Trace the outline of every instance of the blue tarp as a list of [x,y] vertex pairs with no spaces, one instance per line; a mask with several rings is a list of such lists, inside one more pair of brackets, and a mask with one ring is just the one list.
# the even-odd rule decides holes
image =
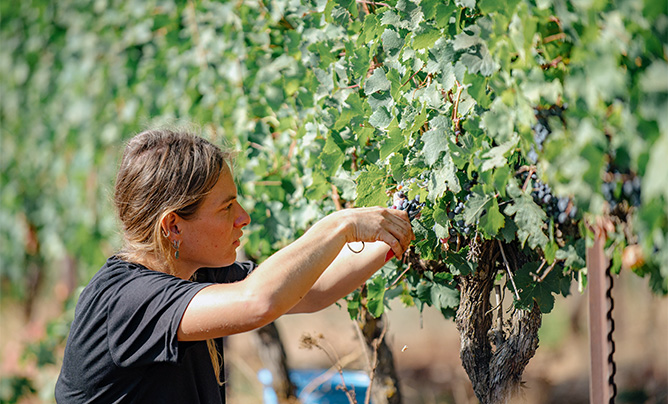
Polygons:
[[[342,385],[341,374],[337,371],[333,372],[324,380],[320,380],[318,385],[309,387],[308,392],[304,392],[304,389],[315,379],[320,377],[328,371],[325,369],[298,369],[289,371],[289,376],[297,388],[297,395],[304,404],[350,404],[350,401],[343,390],[339,387]],[[364,403],[367,389],[369,382],[369,376],[364,372],[360,371],[344,370],[343,375],[344,382],[347,389],[354,392],[357,403]],[[264,404],[278,404],[277,396],[271,386],[272,380],[272,374],[266,369],[262,369],[258,374],[258,378],[264,386]]]

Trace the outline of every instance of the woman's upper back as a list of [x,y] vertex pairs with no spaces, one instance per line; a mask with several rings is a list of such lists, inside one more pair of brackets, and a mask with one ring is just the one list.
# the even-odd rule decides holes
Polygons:
[[236,263],[229,267],[217,269],[204,269],[196,282],[184,280],[112,257],[93,278],[80,296],[67,343],[63,365],[56,387],[56,398],[59,403],[86,403],[157,402],[222,403],[224,399],[215,378],[205,341],[181,342],[177,341],[177,330],[185,308],[196,293],[213,282],[233,282],[244,278],[254,267],[249,263]]

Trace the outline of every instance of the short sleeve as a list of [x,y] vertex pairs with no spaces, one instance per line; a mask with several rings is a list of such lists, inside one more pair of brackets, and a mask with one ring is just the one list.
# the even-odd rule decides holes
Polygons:
[[187,281],[162,273],[146,269],[138,271],[118,288],[114,297],[110,299],[107,316],[107,338],[113,361],[120,367],[142,366],[156,362],[178,362],[179,356],[178,328],[186,308],[196,293],[210,284]]

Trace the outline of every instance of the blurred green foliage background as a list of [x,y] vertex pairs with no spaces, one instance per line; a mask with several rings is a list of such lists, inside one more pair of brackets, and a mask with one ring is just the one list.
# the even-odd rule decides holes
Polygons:
[[[259,148],[275,122],[289,127],[295,117],[279,117],[273,110],[285,100],[284,89],[291,76],[302,75],[294,62],[280,68],[275,61],[284,50],[272,43],[272,18],[260,18],[271,12],[259,4],[155,1],[30,1],[14,4],[3,2],[0,65],[2,104],[2,200],[0,242],[0,262],[3,296],[27,299],[34,276],[52,283],[63,279],[64,262],[75,268],[77,283],[84,282],[120,243],[110,198],[123,140],[149,126],[184,125],[219,143],[227,142],[234,150],[254,140]],[[237,162],[244,165],[246,151],[242,151]],[[269,159],[258,171],[272,169]],[[281,155],[278,146],[266,153]]]
[[[336,206],[329,192],[334,184],[344,200],[355,200],[356,189],[351,177],[336,168],[351,164],[351,155],[324,134],[330,127],[343,136],[347,120],[366,118],[372,113],[367,100],[358,107],[342,108],[352,86],[347,74],[361,85],[374,54],[363,47],[365,41],[398,64],[404,38],[397,35],[383,47],[379,39],[390,19],[375,18],[365,26],[354,1],[296,1],[58,0],[1,1],[0,7],[0,297],[3,303],[20,302],[27,319],[39,299],[52,299],[63,314],[47,328],[47,337],[24,353],[41,366],[57,364],[78,290],[121,243],[111,202],[114,177],[124,140],[145,128],[164,125],[189,127],[218,143],[239,151],[236,163],[241,196],[253,219],[243,247],[251,258],[261,259],[296,237],[310,223]],[[569,192],[579,193],[593,206],[603,204],[597,189],[579,172],[570,171],[573,155],[595,155],[601,168],[603,151],[628,152],[628,165],[646,177],[652,199],[642,207],[637,228],[646,236],[646,248],[658,247],[650,272],[657,291],[666,288],[668,254],[666,160],[656,158],[668,147],[667,122],[666,49],[668,26],[665,1],[620,1],[625,15],[638,16],[637,21],[622,20],[618,11],[603,15],[609,31],[587,30],[587,19],[598,21],[600,11],[610,11],[602,1],[563,2],[526,2],[542,10],[551,6],[569,19],[570,35],[581,34],[577,49],[558,49],[571,55],[574,69],[554,72],[556,82],[571,74],[563,92],[574,100],[580,143],[564,135],[546,152],[553,164],[548,173]],[[480,84],[466,102],[475,123],[514,131],[512,117],[521,114],[496,103]],[[408,11],[396,14],[396,26],[416,25],[415,56],[426,58],[441,32],[457,35],[447,19],[428,25]],[[12,402],[35,387],[29,378],[3,378],[0,384],[0,402]],[[540,97],[560,86],[544,87],[543,78],[534,82],[535,62],[526,56],[526,81],[503,94],[508,97],[518,89]],[[423,1],[433,19],[476,4],[470,1],[448,2]],[[360,129],[372,142],[360,149],[373,164],[390,118],[382,129]],[[531,55],[533,37],[524,37],[516,20],[511,41]],[[431,82],[424,89],[423,104],[446,110]],[[596,144],[605,128],[619,135],[608,150]],[[615,31],[635,40],[607,48]],[[477,85],[494,70],[488,65],[489,71],[465,76]],[[505,33],[492,34],[500,53],[505,50]],[[489,1],[481,1],[487,13],[504,12]],[[615,252],[619,267],[624,243]],[[469,55],[470,64],[484,61]],[[478,41],[462,34],[460,41]],[[514,63],[508,56],[502,70]],[[48,398],[49,383],[41,394]],[[641,59],[623,59],[625,53]],[[524,119],[533,118],[525,107]],[[576,6],[590,13],[573,12]],[[394,87],[392,97],[402,98]],[[408,55],[401,62],[412,63]]]
[[[56,363],[72,317],[77,287],[86,283],[110,254],[120,247],[120,237],[111,200],[115,173],[125,139],[146,128],[158,126],[183,127],[240,152],[236,160],[244,191],[258,181],[261,196],[244,204],[253,214],[254,227],[263,226],[270,231],[263,236],[249,236],[255,259],[267,254],[294,235],[286,213],[281,211],[282,188],[275,186],[275,177],[281,176],[291,138],[276,135],[278,129],[296,131],[294,114],[285,107],[286,91],[297,91],[288,83],[302,78],[305,70],[293,59],[287,64],[280,22],[286,2],[271,3],[268,8],[259,2],[133,1],[34,1],[0,3],[0,199],[0,295],[5,309],[19,303],[28,320],[39,300],[49,300],[64,313],[47,327],[46,339],[29,347],[23,355],[41,367]],[[12,402],[33,388],[34,380],[18,377],[1,379],[0,402]],[[255,162],[258,167],[244,170],[249,154],[267,157]],[[318,216],[316,211],[306,207],[302,220]],[[41,395],[50,396],[49,383]]]

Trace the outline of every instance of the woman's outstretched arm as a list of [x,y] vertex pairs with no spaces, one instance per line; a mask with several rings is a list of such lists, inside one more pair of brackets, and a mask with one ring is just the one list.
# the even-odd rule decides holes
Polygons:
[[[179,340],[202,340],[251,330],[263,326],[289,311],[305,297],[324,272],[337,257],[346,243],[361,241],[369,244],[380,240],[398,256],[402,255],[413,239],[413,234],[407,214],[403,211],[381,208],[360,208],[343,210],[332,214],[319,221],[300,238],[267,259],[245,280],[237,283],[214,285],[205,288],[196,294],[185,311],[180,324],[178,334]],[[349,283],[338,280],[336,276],[326,276],[313,296],[324,290],[329,290],[327,300],[334,301],[346,294],[348,289],[353,289],[373,273],[372,269],[377,263],[372,252],[376,251],[380,255],[381,249],[374,243],[364,255],[372,261],[367,265],[344,268],[338,263],[331,269],[345,271],[354,281]],[[344,257],[340,257],[340,264],[350,262]]]

